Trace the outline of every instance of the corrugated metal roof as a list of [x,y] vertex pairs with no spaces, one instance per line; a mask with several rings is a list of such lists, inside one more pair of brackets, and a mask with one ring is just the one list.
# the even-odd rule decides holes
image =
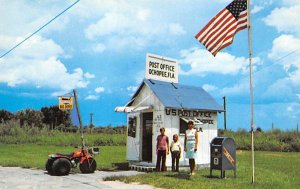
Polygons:
[[[171,83],[161,81],[144,79],[142,83],[138,89],[135,93],[132,98],[133,99],[138,95],[142,87],[146,84],[150,89],[157,97],[166,108],[182,109],[207,110],[220,111],[224,111],[223,107],[218,104],[209,93],[206,92],[203,88],[199,87],[189,86]],[[128,106],[132,104],[134,100],[128,104]]]

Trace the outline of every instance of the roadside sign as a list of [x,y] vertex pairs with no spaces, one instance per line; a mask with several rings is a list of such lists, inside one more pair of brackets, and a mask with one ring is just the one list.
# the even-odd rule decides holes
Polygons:
[[178,61],[174,59],[157,55],[147,53],[146,62],[145,78],[147,79],[151,79],[163,81],[167,82],[178,83]]
[[62,110],[72,110],[73,108],[73,97],[68,96],[66,97],[59,97],[59,109]]

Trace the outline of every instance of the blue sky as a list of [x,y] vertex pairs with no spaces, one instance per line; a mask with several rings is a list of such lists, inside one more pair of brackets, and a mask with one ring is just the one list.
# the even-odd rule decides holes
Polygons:
[[[232,1],[226,0],[211,1],[203,0],[93,0],[82,0],[42,30],[6,56],[0,59],[0,109],[5,109],[13,112],[28,108],[39,109],[44,106],[58,105],[58,96],[71,92],[74,87],[78,90],[80,108],[84,124],[89,124],[89,114],[94,113],[94,125],[120,125],[126,123],[126,114],[113,112],[116,106],[125,105],[144,77],[146,53],[151,53],[178,59],[180,67],[179,83],[187,85],[200,86],[209,92],[222,105],[224,95],[227,99],[227,127],[231,129],[243,128],[250,129],[249,67],[248,56],[247,30],[240,31],[235,37],[232,45],[224,49],[214,57],[206,51],[204,47],[194,37],[210,19]],[[300,17],[300,0],[265,0],[263,1],[252,1],[253,48],[254,88],[254,116],[255,126],[266,130],[271,129],[271,125],[286,130],[295,129],[300,116],[300,22],[296,20]],[[32,1],[26,0],[0,0],[0,51],[1,55],[47,22],[74,2],[70,0],[63,1],[59,0]],[[219,127],[223,126],[223,115],[219,114]]]

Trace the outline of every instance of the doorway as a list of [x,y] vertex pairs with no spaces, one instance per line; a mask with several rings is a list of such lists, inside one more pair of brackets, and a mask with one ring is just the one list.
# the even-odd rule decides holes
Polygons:
[[152,140],[153,132],[152,134],[153,122],[153,112],[149,112],[147,113],[143,113],[142,115],[143,119],[142,126],[142,161],[152,162]]

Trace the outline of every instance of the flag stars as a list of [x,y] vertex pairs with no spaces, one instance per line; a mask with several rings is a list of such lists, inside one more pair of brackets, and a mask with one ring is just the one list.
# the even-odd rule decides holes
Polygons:
[[227,6],[226,8],[232,13],[236,20],[238,20],[239,16],[241,12],[246,10],[247,8],[247,1],[245,0],[236,0],[234,1]]

